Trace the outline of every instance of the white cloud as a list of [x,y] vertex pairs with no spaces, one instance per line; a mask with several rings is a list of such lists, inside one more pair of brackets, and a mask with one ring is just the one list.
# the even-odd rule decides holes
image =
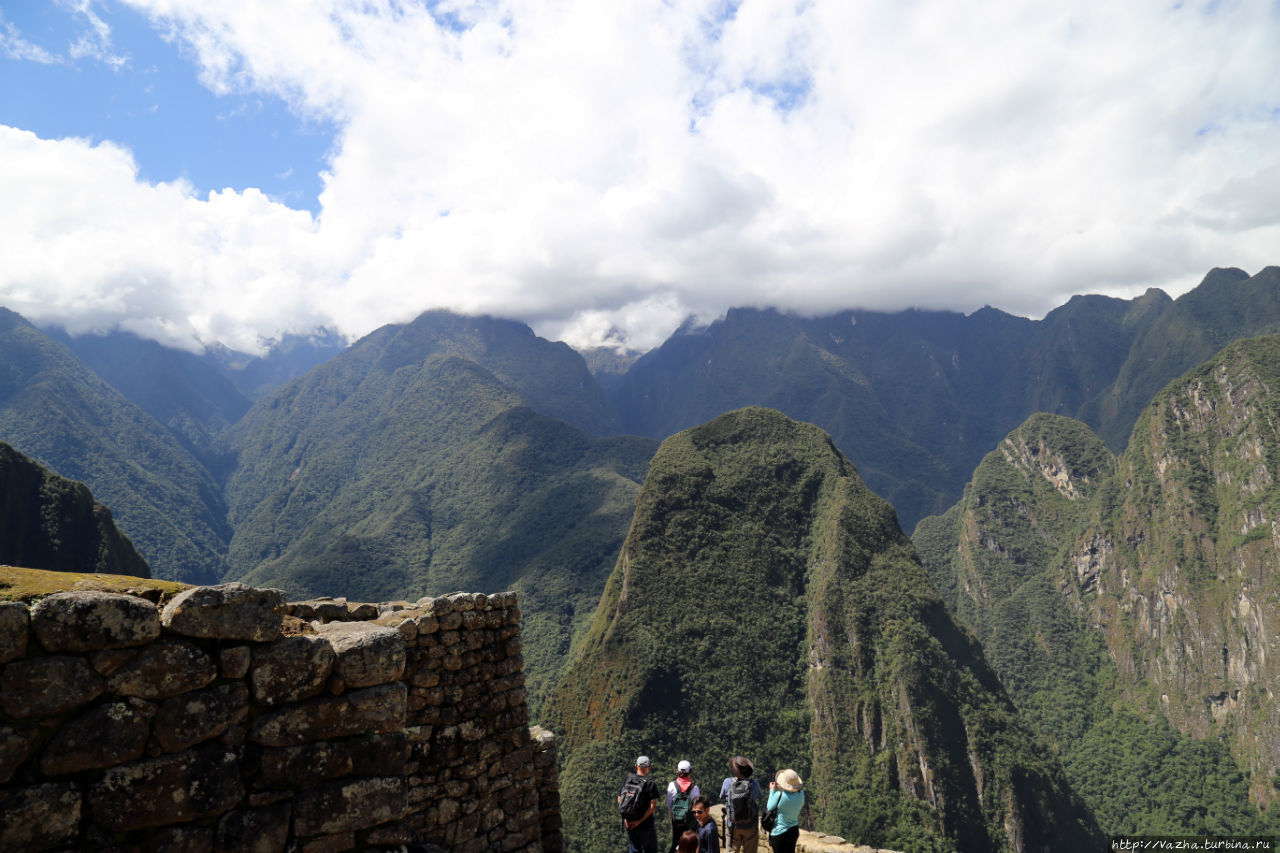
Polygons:
[[[91,325],[125,321],[175,337],[247,341],[320,321],[354,335],[436,306],[514,316],[575,342],[655,343],[688,312],[711,317],[732,305],[775,305],[802,311],[919,306],[1042,313],[1076,292],[1137,293],[1149,286],[1185,289],[1215,265],[1257,268],[1276,261],[1280,221],[1271,202],[1280,183],[1280,80],[1273,48],[1280,40],[1280,12],[1269,2],[1078,2],[1069,7],[1033,3],[845,2],[512,0],[431,4],[301,0],[248,4],[197,0],[130,0],[191,55],[201,79],[215,91],[250,91],[283,96],[302,117],[322,116],[340,127],[315,220],[242,187],[198,199],[184,186],[140,183],[126,153],[111,146],[0,134],[0,182],[23,201],[0,214],[24,241],[1,237],[0,299],[14,309]],[[19,157],[49,162],[40,182],[16,175]]]

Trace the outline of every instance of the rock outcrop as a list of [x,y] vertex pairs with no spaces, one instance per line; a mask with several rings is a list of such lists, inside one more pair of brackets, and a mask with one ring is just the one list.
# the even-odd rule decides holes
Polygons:
[[150,577],[150,570],[127,537],[116,528],[109,510],[95,500],[86,486],[54,474],[4,443],[0,441],[0,563],[59,571],[94,572]]

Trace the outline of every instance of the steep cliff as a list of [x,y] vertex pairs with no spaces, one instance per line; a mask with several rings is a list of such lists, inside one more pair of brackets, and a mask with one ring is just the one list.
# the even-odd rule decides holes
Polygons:
[[55,475],[0,441],[0,564],[59,571],[94,572],[150,578],[148,566],[129,541],[114,525],[110,511],[94,499],[85,485]]
[[[1265,807],[1275,795],[1273,780],[1280,762],[1280,725],[1273,697],[1277,682],[1275,599],[1280,590],[1273,568],[1280,560],[1280,488],[1276,484],[1280,463],[1280,337],[1240,341],[1164,389],[1138,419],[1126,452],[1116,460],[1081,423],[1037,415],[1003,441],[980,465],[961,502],[944,516],[920,522],[915,538],[932,576],[962,619],[973,627],[1013,698],[1044,731],[1053,733],[1073,782],[1109,831],[1256,832],[1264,820],[1246,799]],[[1168,747],[1144,761],[1127,761],[1156,741]]]
[[599,850],[618,834],[612,797],[628,765],[640,751],[653,757],[659,776],[687,757],[714,793],[729,755],[745,752],[765,772],[792,766],[806,778],[816,827],[870,843],[915,850],[982,850],[1098,849],[1101,840],[1091,817],[1064,781],[1061,768],[1019,717],[970,636],[956,627],[887,503],[872,494],[823,431],[766,409],[743,409],[667,439],[658,450],[639,496],[632,526],[586,637],[548,703],[547,716],[563,735],[565,793],[567,838],[579,850]]

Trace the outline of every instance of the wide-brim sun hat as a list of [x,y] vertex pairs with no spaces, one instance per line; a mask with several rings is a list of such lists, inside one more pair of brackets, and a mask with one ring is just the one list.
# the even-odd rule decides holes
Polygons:
[[776,779],[777,786],[784,791],[791,793],[795,793],[799,791],[803,788],[803,783],[801,777],[792,769],[785,769],[778,773]]
[[734,756],[730,761],[730,765],[731,771],[744,776],[750,776],[754,771],[754,766],[750,760],[744,756]]

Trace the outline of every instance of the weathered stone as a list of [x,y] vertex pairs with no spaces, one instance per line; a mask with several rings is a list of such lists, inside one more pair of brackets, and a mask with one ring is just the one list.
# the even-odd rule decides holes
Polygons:
[[30,608],[31,630],[47,652],[90,652],[113,648],[132,647],[150,642],[160,636],[159,614],[154,604],[139,597],[99,591],[58,592],[46,597]]
[[158,830],[154,833],[147,847],[148,853],[212,853],[214,832],[212,828],[202,827],[176,827]]
[[46,784],[30,787],[0,790],[0,850],[44,850],[66,844],[73,844],[78,833],[82,799],[79,787],[73,784]]
[[244,797],[235,755],[219,744],[198,747],[182,753],[125,764],[106,771],[101,780],[90,787],[88,797],[94,820],[110,830],[119,832],[191,821],[228,811]]
[[0,607],[0,663],[4,663],[24,656],[28,645],[28,613],[25,605],[18,602],[1,602]]
[[104,681],[82,657],[51,655],[15,661],[6,665],[0,679],[0,709],[12,717],[21,719],[60,713],[82,707],[104,691]]
[[275,589],[259,589],[236,583],[190,589],[176,596],[167,604],[161,614],[162,624],[170,630],[187,636],[258,642],[269,642],[280,638],[286,604],[284,591]]
[[447,597],[451,603],[453,611],[461,613],[475,609],[475,599],[473,594],[462,592],[449,594]]
[[309,840],[302,846],[301,853],[341,853],[356,849],[355,832],[348,832],[339,834],[320,837]]
[[320,635],[302,635],[283,638],[253,650],[253,661],[250,678],[255,702],[271,705],[293,702],[315,695],[323,691],[332,669],[335,653],[328,638]]
[[449,612],[437,615],[440,631],[451,631],[456,629],[462,624],[462,613],[451,610]]
[[144,754],[149,730],[147,719],[125,701],[113,701],[98,705],[84,712],[64,725],[46,746],[40,758],[41,771],[49,776],[65,775],[85,770],[106,768],[139,758]]
[[162,703],[154,721],[154,737],[165,752],[177,752],[204,741],[217,737],[247,717],[248,709],[248,689],[241,683],[219,685],[203,690],[172,697]]
[[287,842],[291,808],[289,802],[268,807],[230,811],[220,819],[217,826],[214,845],[215,853],[278,853],[284,849]]
[[386,734],[367,735],[341,740],[324,741],[293,747],[263,750],[256,784],[265,787],[296,787],[304,781],[324,781],[350,775],[367,776],[382,776],[403,775],[408,757],[408,738],[402,731]]
[[123,649],[111,649],[103,650],[91,655],[90,662],[96,672],[105,677],[110,675],[138,655],[140,649],[134,648],[125,648]]
[[345,598],[329,601],[318,601],[312,604],[316,619],[323,623],[327,623],[335,621],[344,621],[350,618],[350,613]]
[[38,726],[15,724],[13,725],[0,725],[0,784],[6,784],[18,768],[30,755],[39,735]]
[[406,845],[416,841],[416,836],[410,827],[403,823],[396,823],[377,827],[369,831],[364,838],[367,845],[390,846]]
[[405,724],[407,689],[403,682],[357,690],[340,696],[315,699],[263,715],[253,722],[248,739],[266,746],[293,746],[321,739],[364,733],[383,733],[401,730]]
[[151,699],[160,699],[201,688],[217,678],[217,668],[212,658],[201,649],[189,641],[165,637],[146,647],[134,658],[111,675],[106,683],[114,693]]
[[437,632],[439,628],[438,618],[436,614],[432,613],[426,613],[416,617],[417,633],[421,636],[431,635]]
[[295,834],[301,836],[339,833],[358,830],[397,820],[403,817],[408,807],[406,778],[401,776],[355,779],[299,790],[294,797],[293,824]]
[[249,646],[237,646],[224,648],[219,651],[219,664],[223,679],[242,679],[248,673],[251,662],[251,651]]
[[370,603],[349,603],[348,606],[349,617],[354,620],[369,620],[377,618],[379,614],[378,605]]
[[324,624],[319,630],[320,635],[329,641],[336,656],[333,665],[334,674],[341,678],[348,689],[373,686],[396,680],[404,673],[406,654],[404,638],[397,629],[365,622]]

